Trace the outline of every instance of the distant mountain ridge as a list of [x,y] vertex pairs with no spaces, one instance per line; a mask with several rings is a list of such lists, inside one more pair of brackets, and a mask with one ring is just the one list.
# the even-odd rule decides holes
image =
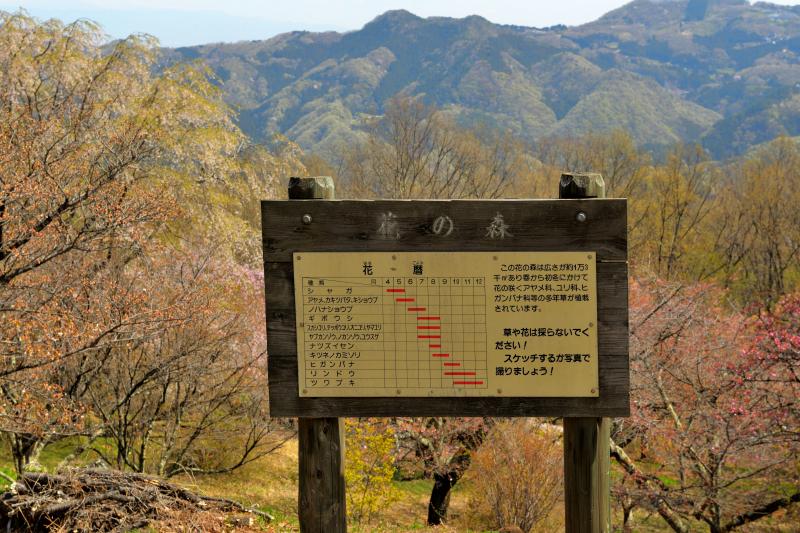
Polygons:
[[240,110],[240,125],[251,137],[263,139],[279,131],[319,154],[331,155],[357,135],[365,117],[382,114],[385,101],[397,93],[422,96],[466,124],[481,121],[531,139],[626,128],[641,145],[657,148],[679,141],[702,142],[718,159],[733,156],[778,135],[800,136],[800,6],[782,6],[761,2],[751,5],[745,0],[636,0],[585,25],[538,28],[494,24],[478,16],[457,19],[441,17],[421,18],[406,11],[388,11],[355,32],[293,32],[265,40],[172,49],[166,51],[167,60],[203,58],[222,80],[226,99]]

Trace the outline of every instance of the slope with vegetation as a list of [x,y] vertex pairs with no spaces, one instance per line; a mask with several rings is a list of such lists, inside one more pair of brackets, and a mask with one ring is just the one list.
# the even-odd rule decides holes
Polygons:
[[[258,198],[273,195],[277,177],[303,170],[289,142],[269,149],[249,143],[232,121],[232,113],[203,69],[180,64],[155,74],[156,42],[135,36],[106,46],[102,31],[89,21],[40,23],[22,13],[0,14],[0,347],[0,430],[10,463],[18,473],[41,468],[41,452],[50,444],[68,444],[61,466],[93,460],[107,467],[168,477],[189,473],[232,471],[269,452],[287,436],[276,436],[266,400],[260,250],[258,235]],[[16,512],[10,504],[2,513]]]
[[717,159],[744,153],[749,147],[782,135],[800,135],[795,99],[800,92],[800,7],[780,6],[761,2],[751,5],[745,0],[636,0],[590,23],[575,27],[534,28],[494,24],[477,16],[458,19],[435,17],[424,19],[405,11],[388,11],[358,30],[346,33],[293,32],[262,41],[204,45],[167,51],[170,60],[203,59],[216,71],[228,102],[239,109],[241,128],[255,139],[265,139],[274,133],[284,133],[311,151],[331,159],[352,140],[362,138],[364,121],[384,113],[387,100],[398,95],[420,95],[464,124],[481,124],[502,128],[529,140],[552,136],[628,129],[638,144],[662,149],[675,142],[703,142]]

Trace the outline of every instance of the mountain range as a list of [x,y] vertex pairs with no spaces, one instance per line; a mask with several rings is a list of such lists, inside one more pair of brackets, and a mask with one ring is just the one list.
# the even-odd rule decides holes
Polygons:
[[228,102],[238,108],[240,127],[254,139],[262,140],[281,132],[310,151],[328,157],[361,134],[366,120],[382,113],[387,100],[397,94],[418,95],[464,124],[482,123],[509,131],[527,139],[626,129],[640,145],[656,150],[680,141],[702,143],[714,157],[722,159],[742,154],[752,147],[780,135],[800,136],[800,7],[739,0],[635,0],[589,23],[572,27],[562,25],[544,28],[494,24],[478,16],[462,18],[420,17],[403,10],[385,12],[355,32],[290,32],[262,41],[211,44],[165,50],[166,61],[203,59],[216,73]]

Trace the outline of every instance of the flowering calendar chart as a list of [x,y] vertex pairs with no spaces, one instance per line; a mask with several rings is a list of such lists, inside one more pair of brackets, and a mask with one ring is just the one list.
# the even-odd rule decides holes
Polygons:
[[562,397],[598,397],[598,367],[596,254],[590,252],[300,252],[293,254],[298,358],[298,385],[300,397],[437,397],[460,396]]

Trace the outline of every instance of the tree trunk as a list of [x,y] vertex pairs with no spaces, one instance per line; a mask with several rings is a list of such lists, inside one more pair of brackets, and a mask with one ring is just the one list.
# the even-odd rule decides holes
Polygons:
[[448,508],[450,499],[450,491],[454,483],[450,477],[450,472],[442,474],[438,473],[434,473],[434,485],[431,493],[428,510],[428,516],[427,521],[428,525],[440,525],[446,521]]
[[0,262],[2,262],[7,256],[4,246],[3,236],[3,232],[5,221],[4,222],[5,208],[5,203],[0,203]]
[[442,473],[434,472],[434,484],[429,502],[428,514],[427,525],[440,525],[446,521],[448,508],[450,499],[450,491],[462,476],[469,466],[471,458],[470,451],[466,449],[461,449],[459,453],[455,454],[448,465],[448,470]]
[[629,523],[635,505],[632,503],[630,498],[624,498],[622,503],[623,511],[623,532],[628,533],[633,532]]
[[11,450],[15,468],[18,474],[22,474],[33,463],[38,464],[38,459],[41,452],[47,443],[46,441],[34,435],[28,434],[11,434]]

